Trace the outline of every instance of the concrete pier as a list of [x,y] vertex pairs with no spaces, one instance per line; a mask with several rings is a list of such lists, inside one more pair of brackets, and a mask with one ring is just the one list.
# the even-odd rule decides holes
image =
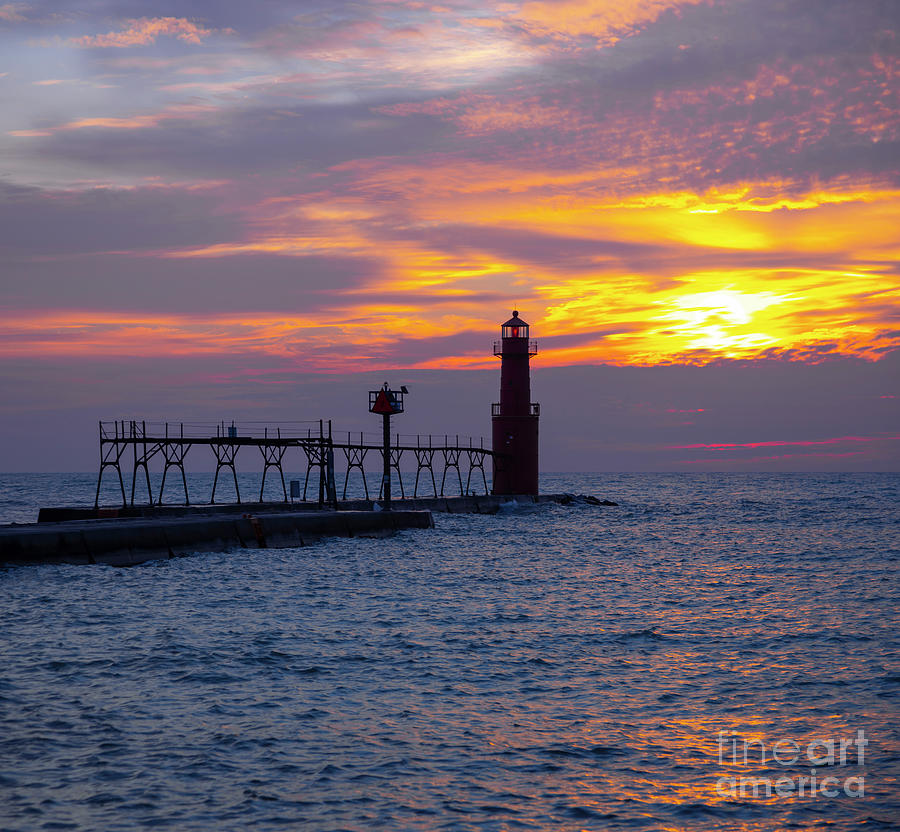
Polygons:
[[434,525],[430,511],[404,510],[388,512],[360,511],[314,511],[249,514],[245,514],[227,513],[150,518],[89,520],[4,526],[0,527],[0,564],[56,563],[129,565],[201,551],[227,551],[239,549],[277,548],[304,546],[330,536],[352,537],[382,535],[409,528],[429,528]]
[[339,501],[336,507],[324,509],[313,503],[268,503],[195,506],[132,506],[112,508],[68,507],[42,508],[36,524],[0,526],[0,563],[105,563],[115,565],[128,565],[200,551],[224,551],[240,549],[299,547],[330,536],[350,537],[384,535],[405,528],[433,528],[432,512],[494,514],[504,506],[546,503],[612,505],[616,503],[568,494],[540,495],[489,495],[415,498],[395,501],[393,511],[383,511],[377,502],[363,500]]
[[[314,502],[276,503],[268,502],[187,506],[181,505],[157,506],[143,505],[95,508],[87,506],[46,507],[39,510],[38,523],[44,523],[94,519],[155,519],[202,515],[215,516],[241,514],[309,513],[322,511],[323,507]],[[393,501],[394,508],[401,511],[416,510],[456,513],[495,513],[504,504],[524,504],[553,502],[566,504],[573,499],[573,495],[559,494],[541,495],[474,495],[466,496],[406,498]],[[380,501],[359,499],[338,501],[336,509],[325,506],[324,510],[373,512]]]

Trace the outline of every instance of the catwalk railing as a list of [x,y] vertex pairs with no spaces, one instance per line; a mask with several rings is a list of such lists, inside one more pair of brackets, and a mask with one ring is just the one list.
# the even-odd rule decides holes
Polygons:
[[[306,502],[312,476],[317,504],[338,503],[338,492],[335,453],[343,454],[345,465],[341,500],[346,499],[349,482],[355,471],[361,480],[366,499],[371,499],[366,474],[366,462],[383,465],[383,437],[381,433],[355,432],[334,432],[330,420],[284,422],[178,423],[122,420],[99,423],[100,465],[95,502],[98,507],[104,472],[112,468],[118,477],[123,506],[128,506],[122,460],[132,461],[130,504],[135,505],[138,480],[142,471],[150,504],[162,505],[166,481],[171,472],[180,473],[184,494],[184,505],[191,505],[185,463],[189,452],[197,446],[209,446],[217,465],[209,503],[214,504],[221,473],[231,470],[237,502],[241,503],[236,457],[244,447],[257,447],[262,458],[259,499],[262,503],[267,476],[274,470],[279,474],[285,504],[296,498]],[[460,495],[470,494],[480,472],[484,494],[488,491],[484,463],[493,453],[481,439],[451,435],[397,434],[391,434],[390,465],[399,485],[401,499],[406,498],[401,466],[405,457],[415,459],[416,471],[412,496],[417,498],[421,479],[425,488],[430,477],[433,496],[447,496],[445,492],[455,471]],[[306,469],[301,498],[293,483],[290,499],[284,475],[286,455],[296,448]],[[162,463],[162,478],[155,502],[150,477],[150,465]],[[435,466],[442,477],[438,489]],[[462,469],[468,472],[463,486]]]

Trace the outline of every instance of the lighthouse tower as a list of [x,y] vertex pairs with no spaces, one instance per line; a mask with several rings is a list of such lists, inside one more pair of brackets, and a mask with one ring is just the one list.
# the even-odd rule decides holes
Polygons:
[[538,494],[538,441],[539,405],[530,401],[530,357],[537,353],[536,342],[529,340],[529,325],[519,317],[518,311],[513,311],[512,317],[501,326],[501,341],[494,342],[493,351],[501,360],[500,402],[492,404],[493,464],[493,482],[492,493],[496,495]]

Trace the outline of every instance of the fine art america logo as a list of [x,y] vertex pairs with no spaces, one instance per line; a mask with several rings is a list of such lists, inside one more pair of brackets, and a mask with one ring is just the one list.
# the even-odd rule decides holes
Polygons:
[[851,797],[863,797],[865,792],[865,775],[836,772],[846,776],[819,773],[818,767],[827,767],[832,772],[836,767],[864,765],[867,741],[863,730],[858,730],[855,739],[816,739],[804,745],[790,739],[782,739],[769,744],[761,740],[746,740],[732,732],[720,731],[718,737],[719,765],[748,766],[752,765],[777,766],[810,766],[809,774],[787,776],[725,776],[718,779],[716,789],[719,796],[732,798],[811,797],[835,798],[844,795]]

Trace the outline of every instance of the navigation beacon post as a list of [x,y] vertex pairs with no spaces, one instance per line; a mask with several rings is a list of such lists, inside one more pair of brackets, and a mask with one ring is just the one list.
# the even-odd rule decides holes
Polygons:
[[529,325],[519,317],[518,311],[513,311],[512,317],[501,326],[501,341],[494,341],[493,351],[501,360],[500,402],[492,404],[493,470],[492,493],[496,495],[538,494],[539,467],[538,462],[538,429],[540,406],[530,401],[530,357],[537,353],[536,342],[529,340]]
[[408,392],[406,386],[402,386],[400,391],[392,391],[386,381],[381,389],[369,392],[369,410],[373,413],[381,414],[383,418],[383,476],[382,481],[383,507],[386,511],[391,511],[391,474],[390,419],[391,415],[404,412],[404,397]]

